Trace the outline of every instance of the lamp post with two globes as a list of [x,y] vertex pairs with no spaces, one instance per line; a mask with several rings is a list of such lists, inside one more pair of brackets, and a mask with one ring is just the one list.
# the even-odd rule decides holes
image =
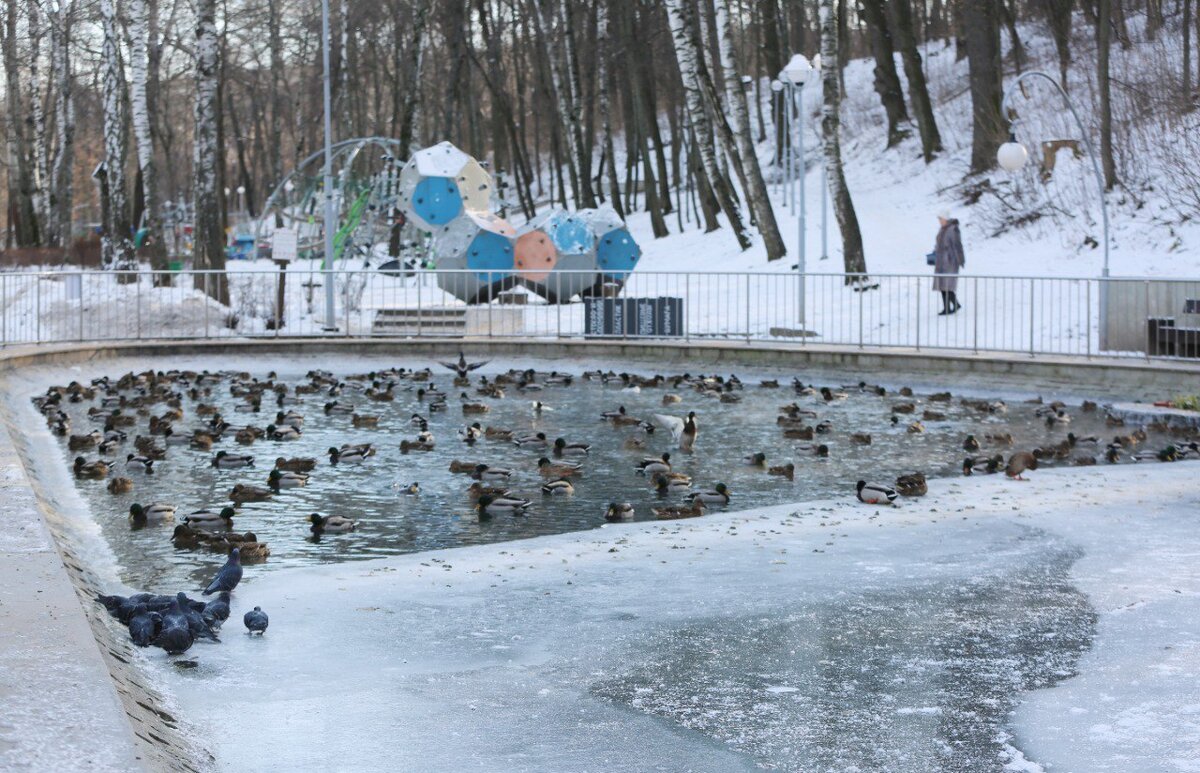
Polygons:
[[1110,248],[1109,220],[1103,176],[1095,149],[1074,105],[1066,91],[1056,79],[1043,71],[1027,71],[1016,78],[1008,87],[1004,93],[1001,106],[1001,114],[1010,121],[1010,139],[1001,145],[997,153],[997,161],[1006,171],[1015,172],[1022,168],[1028,160],[1028,149],[1016,140],[1015,129],[1019,120],[1015,110],[1010,107],[1010,99],[1015,89],[1026,79],[1036,78],[1048,81],[1059,93],[1079,128],[1082,141],[1088,153],[1096,183],[1102,218],[1104,255],[1100,287],[1099,310],[1100,349],[1107,348],[1106,328],[1108,308],[1108,287]]
[[[803,330],[805,321],[806,227],[806,207],[804,153],[804,120],[805,114],[803,102],[804,88],[819,72],[819,58],[811,62],[803,54],[795,54],[781,72],[776,82],[787,88],[789,96],[786,113],[790,116],[794,105],[798,116],[796,131],[796,151],[792,155],[794,170],[789,167],[799,187],[798,256],[798,322]],[[792,145],[790,126],[788,132],[789,153]]]

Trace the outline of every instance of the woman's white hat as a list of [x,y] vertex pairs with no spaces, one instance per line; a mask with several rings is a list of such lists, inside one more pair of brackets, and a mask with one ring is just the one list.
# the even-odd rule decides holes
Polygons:
[[937,216],[939,219],[948,221],[952,219],[951,215],[949,210],[943,209],[937,212]]

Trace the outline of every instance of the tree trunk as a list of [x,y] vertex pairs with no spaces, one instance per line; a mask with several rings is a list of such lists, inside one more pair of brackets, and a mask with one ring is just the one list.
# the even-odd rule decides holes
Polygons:
[[909,94],[921,138],[923,155],[926,163],[932,162],[935,154],[942,151],[942,143],[935,119],[913,25],[910,0],[890,0],[889,5],[893,11],[893,23],[895,31],[895,39],[900,49],[909,89]]
[[1022,72],[1027,56],[1016,25],[1016,13],[1006,0],[999,0],[998,12],[1003,15],[1003,19],[1010,36],[1015,69],[1018,74]]
[[6,89],[5,98],[7,125],[9,212],[9,230],[15,234],[17,247],[35,247],[38,242],[38,226],[33,202],[34,184],[27,151],[28,143],[24,130],[26,123],[22,115],[22,105],[19,62],[17,51],[17,3],[9,2],[7,9],[3,38],[3,55],[6,74]]
[[598,87],[599,110],[602,122],[603,144],[604,155],[607,160],[607,173],[610,204],[620,217],[625,217],[617,173],[610,108],[612,81],[609,68],[611,62],[617,61],[614,55],[615,49],[612,37],[613,26],[609,8],[609,0],[600,0],[597,4],[597,15],[598,39],[597,43]]
[[410,53],[403,96],[404,101],[403,117],[398,135],[403,153],[410,153],[413,148],[422,144],[417,121],[420,94],[421,74],[427,40],[426,28],[430,0],[417,0],[413,10],[414,18],[411,34]]
[[[268,40],[270,63],[270,118],[269,131],[270,141],[268,147],[270,178],[270,185],[272,190],[283,181],[283,121],[287,112],[285,91],[282,79],[286,68],[283,52],[283,42],[281,33],[280,0],[267,0],[268,22]],[[282,222],[276,221],[276,227],[282,227]]]
[[122,99],[125,87],[120,59],[115,0],[99,0],[103,34],[102,61],[103,95],[103,133],[107,183],[109,199],[109,220],[105,225],[105,235],[110,243],[106,264],[109,268],[128,269],[136,266],[132,237],[125,177],[127,133]]
[[[822,126],[828,186],[835,216],[842,236],[844,260],[844,268],[847,274],[866,274],[866,265],[862,237],[850,192],[846,183],[840,149],[840,89],[837,68],[822,68],[823,101]],[[820,0],[819,12],[822,45],[821,50],[822,60],[836,62],[838,51],[838,27],[833,0]],[[848,277],[846,283],[863,281],[862,277]]]
[[[152,0],[130,0],[130,27],[131,45],[130,60],[131,82],[130,88],[131,116],[143,196],[143,220],[140,225],[146,229],[149,237],[145,245],[152,271],[165,272],[168,268],[165,242],[163,238],[159,216],[160,205],[155,164],[155,152],[151,129],[149,108],[147,100],[148,62],[147,51],[154,44],[149,37],[152,14],[157,14],[157,3]],[[154,277],[156,283],[166,275],[156,275]]]
[[48,147],[40,70],[41,55],[40,50],[42,32],[40,12],[37,1],[29,0],[28,5],[29,72],[30,114],[34,131],[33,146],[34,162],[33,166],[34,176],[33,203],[41,239],[45,239],[45,231],[48,218]]
[[1068,82],[1069,67],[1071,60],[1070,48],[1072,8],[1074,0],[1040,0],[1044,14],[1055,45],[1059,67],[1060,80],[1064,89],[1069,89]]
[[738,242],[743,251],[751,246],[751,238],[742,221],[741,212],[733,196],[729,183],[719,171],[713,132],[705,108],[698,70],[700,62],[695,46],[690,21],[690,0],[666,0],[674,49],[682,78],[689,117],[696,139],[696,146],[704,172],[734,231]]
[[1182,21],[1183,70],[1182,87],[1183,104],[1187,106],[1191,104],[1192,96],[1192,79],[1190,59],[1191,37],[1191,21],[1192,5],[1191,0],[1183,0]]
[[728,6],[729,0],[716,0],[716,17],[722,68],[724,75],[728,114],[747,182],[745,194],[766,248],[768,261],[778,260],[786,254],[786,248],[780,234],[756,152],[742,78],[737,74],[732,15]]
[[875,62],[874,75],[874,86],[885,110],[888,124],[887,148],[894,147],[910,134],[901,126],[909,120],[901,84],[895,66],[895,58],[892,38],[888,25],[884,0],[860,0],[860,7]]
[[992,0],[963,0],[963,12],[969,68],[969,81],[972,105],[972,149],[970,170],[974,175],[992,169],[996,162],[996,152],[1006,136],[1006,124],[1000,113],[1002,94],[1002,79],[998,9]]
[[1098,83],[1100,102],[1100,130],[1101,160],[1106,190],[1111,190],[1117,182],[1113,155],[1112,138],[1112,120],[1110,74],[1109,66],[1112,30],[1112,0],[1099,0],[1098,37]]
[[70,63],[70,27],[73,10],[73,2],[66,0],[59,4],[57,14],[51,18],[51,63],[55,94],[54,108],[55,148],[49,187],[49,215],[47,243],[64,248],[70,247],[73,208],[74,116],[73,82]]
[[226,306],[229,302],[227,284],[224,280],[225,256],[218,187],[218,109],[219,43],[215,20],[216,0],[196,0],[195,76],[196,90],[194,110],[194,151],[193,156],[194,192],[194,265],[196,269],[223,272],[211,276],[197,274],[195,286]]

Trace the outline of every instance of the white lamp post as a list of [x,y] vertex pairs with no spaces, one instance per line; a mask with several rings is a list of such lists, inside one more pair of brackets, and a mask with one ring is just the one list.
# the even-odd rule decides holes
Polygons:
[[1014,172],[1022,168],[1028,160],[1028,150],[1015,138],[1015,129],[1018,123],[1016,112],[1009,107],[1010,98],[1017,87],[1027,78],[1040,78],[1052,84],[1060,95],[1079,128],[1082,141],[1088,153],[1096,182],[1102,217],[1104,249],[1102,280],[1100,284],[1099,311],[1100,350],[1107,349],[1108,280],[1109,275],[1110,241],[1109,220],[1105,195],[1104,180],[1096,153],[1087,130],[1067,92],[1055,78],[1042,71],[1029,71],[1020,75],[1010,83],[1003,96],[1001,111],[1002,115],[1010,118],[1010,139],[1001,145],[997,153],[997,161],[1006,171]]
[[805,173],[804,158],[804,117],[803,88],[813,78],[814,68],[808,59],[801,54],[794,54],[781,73],[781,79],[789,84],[798,107],[797,136],[796,142],[797,148],[796,158],[798,166],[796,172],[799,188],[798,261],[798,318],[800,329],[804,328],[806,316],[805,300],[806,246],[805,242],[806,224]]

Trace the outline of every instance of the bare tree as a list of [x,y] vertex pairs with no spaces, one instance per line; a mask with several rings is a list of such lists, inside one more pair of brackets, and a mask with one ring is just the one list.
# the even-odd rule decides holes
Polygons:
[[[152,25],[151,18],[157,16],[157,0],[130,0],[130,33],[131,39],[130,62],[131,80],[130,87],[131,117],[143,194],[142,224],[147,233],[146,249],[152,271],[165,272],[168,267],[165,242],[161,230],[160,207],[155,160],[155,153],[147,91],[149,66],[148,49],[153,44],[149,37]],[[155,274],[155,281],[160,283],[166,274]]]
[[909,88],[909,94],[921,138],[923,155],[927,163],[931,162],[936,154],[942,150],[942,143],[936,122],[914,29],[911,8],[909,0],[889,0],[889,6],[892,10],[895,39],[901,51],[905,73]]
[[1059,65],[1060,79],[1064,89],[1068,89],[1068,75],[1071,58],[1070,50],[1071,20],[1074,0],[1038,0],[1045,17],[1055,45]]
[[[225,266],[224,242],[218,194],[218,109],[219,41],[216,26],[216,0],[196,0],[196,37],[194,47],[195,82],[193,175],[194,227],[194,268],[223,271]],[[221,303],[228,304],[228,288],[223,276],[202,274],[196,277],[196,285]]]
[[50,173],[47,232],[47,243],[52,246],[67,247],[70,241],[73,207],[73,180],[75,119],[74,110],[73,80],[71,70],[70,48],[72,15],[74,10],[73,0],[60,0],[57,11],[50,18],[52,80],[55,88],[54,109],[55,150]]
[[1109,61],[1110,57],[1112,30],[1112,0],[1098,0],[1098,82],[1100,102],[1100,131],[1101,159],[1106,189],[1111,190],[1117,182],[1113,155],[1111,93]]
[[105,264],[112,268],[127,269],[136,266],[131,230],[125,176],[127,127],[123,101],[125,86],[120,54],[116,13],[116,0],[99,0],[103,37],[102,60],[103,100],[103,128],[106,182],[109,200],[108,218],[104,226],[104,245],[108,249],[102,253]]
[[[840,148],[840,109],[841,91],[836,67],[824,67],[822,71],[823,99],[822,126],[828,185],[834,212],[842,236],[843,246],[844,268],[847,274],[865,274],[867,269],[861,232],[850,192],[846,182]],[[819,13],[821,36],[821,55],[823,61],[836,62],[838,51],[838,27],[833,0],[820,0]],[[862,277],[847,277],[847,283],[862,281]]]
[[909,120],[901,84],[895,66],[894,46],[888,25],[884,0],[860,0],[860,7],[875,63],[874,74],[874,87],[882,102],[888,120],[888,131],[887,148],[893,148],[910,133],[901,127]]
[[972,148],[970,169],[972,173],[979,173],[994,167],[998,146],[1004,141],[1006,125],[1000,114],[1002,94],[1002,79],[998,9],[993,0],[963,0],[963,17],[969,68],[969,78],[972,107]]
[[42,31],[40,10],[37,3],[30,0],[27,6],[27,28],[29,44],[29,78],[30,112],[33,128],[34,181],[33,202],[39,228],[43,233],[47,222],[49,163],[46,121],[43,100],[43,91],[40,72]]
[[2,37],[3,55],[6,78],[6,91],[5,95],[7,126],[9,213],[9,230],[19,247],[35,246],[38,241],[38,226],[34,205],[34,183],[28,151],[29,147],[22,115],[22,95],[20,66],[17,50],[17,3],[8,3]]

